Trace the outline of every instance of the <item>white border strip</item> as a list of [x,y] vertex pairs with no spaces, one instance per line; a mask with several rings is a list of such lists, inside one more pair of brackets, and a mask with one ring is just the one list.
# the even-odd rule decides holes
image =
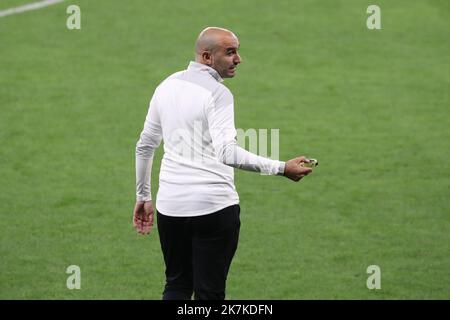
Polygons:
[[0,11],[0,17],[16,14],[28,11],[35,10],[48,6],[59,3],[65,1],[63,0],[42,0],[44,1],[39,1],[20,6],[11,8],[4,10]]

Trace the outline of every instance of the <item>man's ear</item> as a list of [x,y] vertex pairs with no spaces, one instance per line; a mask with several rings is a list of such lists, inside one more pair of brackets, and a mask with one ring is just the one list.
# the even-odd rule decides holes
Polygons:
[[212,57],[211,53],[207,51],[203,51],[202,54],[202,58],[205,63],[206,64],[210,66],[212,63]]

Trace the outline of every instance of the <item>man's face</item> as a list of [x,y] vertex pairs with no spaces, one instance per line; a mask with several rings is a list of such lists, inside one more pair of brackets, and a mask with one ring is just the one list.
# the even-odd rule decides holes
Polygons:
[[227,35],[222,38],[219,44],[211,54],[211,67],[215,69],[219,73],[222,78],[230,78],[234,77],[237,65],[241,62],[241,58],[238,53],[239,46],[239,42],[236,37],[231,35]]

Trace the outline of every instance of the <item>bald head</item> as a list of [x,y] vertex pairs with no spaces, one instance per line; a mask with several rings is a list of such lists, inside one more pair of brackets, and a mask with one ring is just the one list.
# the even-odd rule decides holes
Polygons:
[[239,41],[235,34],[229,30],[223,28],[213,27],[207,27],[199,35],[195,44],[196,61],[216,69],[223,78],[233,77],[236,67],[241,61],[239,54],[237,53],[239,46]]
[[195,45],[196,55],[201,55],[203,51],[207,51],[211,52],[220,47],[223,42],[226,38],[233,38],[237,40],[237,38],[235,34],[229,30],[223,28],[215,27],[207,27],[200,33],[198,37]]

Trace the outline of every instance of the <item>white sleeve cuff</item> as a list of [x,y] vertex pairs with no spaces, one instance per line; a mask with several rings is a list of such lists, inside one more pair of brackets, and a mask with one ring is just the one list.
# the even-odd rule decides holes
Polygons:
[[281,161],[280,162],[280,163],[277,175],[284,176],[285,166],[285,162]]
[[150,159],[146,159],[136,155],[136,201],[151,201],[151,172],[153,160],[153,154]]

